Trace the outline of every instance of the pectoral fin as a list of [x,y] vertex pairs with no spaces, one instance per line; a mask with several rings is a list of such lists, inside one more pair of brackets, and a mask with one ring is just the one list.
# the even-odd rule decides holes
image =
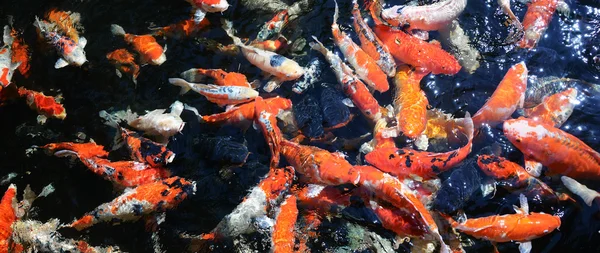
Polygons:
[[67,61],[62,58],[59,58],[55,64],[55,69],[59,69],[69,65]]
[[195,10],[194,17],[194,21],[197,25],[198,24],[205,18],[206,12],[200,8],[198,8]]
[[530,253],[532,248],[532,245],[530,241],[526,242],[520,242],[519,245],[519,249],[520,253]]
[[79,41],[78,43],[81,48],[85,48],[85,47],[87,44],[87,39],[83,37],[81,37],[80,36]]

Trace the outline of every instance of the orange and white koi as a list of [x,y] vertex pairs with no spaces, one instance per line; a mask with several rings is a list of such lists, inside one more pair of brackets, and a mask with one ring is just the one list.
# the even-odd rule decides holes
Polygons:
[[275,167],[279,164],[281,147],[280,146],[281,140],[283,139],[281,131],[277,125],[277,118],[276,120],[277,113],[273,112],[273,108],[269,108],[266,102],[259,95],[255,100],[255,122],[260,128],[269,146],[271,153],[271,167]]
[[543,236],[551,232],[560,227],[561,221],[559,217],[543,213],[529,213],[529,210],[526,197],[524,195],[520,195],[521,208],[514,210],[518,213],[514,214],[500,215],[468,219],[464,223],[459,223],[449,218],[448,219],[454,228],[462,232],[477,238],[489,240],[495,242],[508,242],[512,241],[521,242],[520,248],[522,252],[529,252],[524,250],[529,247],[529,251],[531,246],[528,242],[532,240]]
[[[565,121],[569,118],[572,113],[574,108],[580,102],[576,99],[578,91],[572,87],[566,90],[547,97],[536,107],[524,110],[524,115],[529,118],[532,118],[546,124],[550,124],[559,129]],[[542,164],[538,162],[526,159],[525,160],[525,168],[532,176],[539,177],[542,171]]]
[[30,61],[30,55],[29,46],[24,42],[22,38],[19,37],[19,34],[16,29],[12,28],[10,35],[13,39],[12,46],[12,64],[19,64],[18,69],[21,74],[26,77],[29,77]]
[[365,117],[373,122],[377,122],[378,119],[382,117],[381,107],[378,102],[369,91],[363,82],[358,79],[354,74],[351,68],[344,63],[338,56],[326,48],[325,48],[323,44],[314,37],[313,38],[316,43],[310,43],[311,48],[323,54],[329,63],[339,82],[342,86],[344,92],[352,101],[362,113]]
[[518,46],[522,48],[528,48],[530,49],[535,47],[552,19],[553,15],[557,8],[558,0],[532,0],[528,7],[527,11],[523,19],[524,37],[519,41]]
[[281,82],[294,80],[300,78],[306,71],[295,61],[273,52],[268,51],[243,44],[239,38],[234,35],[231,21],[227,20],[223,20],[223,28],[232,39],[235,45],[241,48],[242,53],[250,63],[262,70],[274,76],[276,78],[270,81],[263,89],[268,92],[271,92],[279,86]]
[[[227,124],[236,125],[240,126],[245,127],[250,123],[254,121],[255,117],[255,101],[243,104],[230,108],[225,112],[211,115],[201,116],[202,121],[211,124]],[[279,97],[270,98],[263,99],[269,108],[277,108],[278,111],[270,111],[270,113],[278,114],[280,110],[289,110],[292,106],[291,100]]]
[[520,62],[510,68],[492,95],[481,108],[477,111],[473,117],[474,124],[477,130],[483,125],[486,124],[493,127],[510,118],[517,108],[522,108],[523,106],[527,84],[527,77],[528,71],[524,62]]
[[140,71],[140,67],[135,61],[135,56],[126,49],[117,49],[107,54],[106,57],[109,61],[112,64],[116,67],[118,76],[121,77],[122,73],[130,75],[134,83],[137,83],[137,77]]
[[9,26],[4,26],[3,35],[3,41],[4,45],[0,49],[0,89],[3,87],[7,87],[11,82],[12,77],[15,69],[19,67],[21,63],[13,63],[13,43],[14,39],[11,35]]
[[55,64],[56,69],[64,67],[68,65],[81,66],[87,61],[84,49],[88,41],[83,37],[78,37],[77,41],[70,37],[62,33],[60,25],[54,23],[50,23],[45,21],[41,21],[36,17],[34,25],[38,30],[40,37],[47,39],[49,44],[53,45],[61,57],[57,61]]
[[439,30],[445,27],[459,16],[465,8],[467,4],[467,0],[445,0],[434,3],[430,5],[416,6],[398,5],[381,11],[381,17],[393,26],[408,26],[408,30],[417,30],[432,31]]
[[561,180],[567,189],[582,198],[582,199],[586,205],[591,206],[593,202],[596,198],[600,198],[600,193],[594,190],[590,189],[586,186],[569,177],[565,176],[561,176]]
[[102,204],[95,209],[69,225],[70,226],[80,231],[100,222],[131,221],[138,220],[141,216],[150,214],[154,212],[163,212],[168,209],[173,209],[189,195],[195,193],[195,183],[191,182],[179,177],[172,177],[167,179],[141,185],[124,193],[110,202]]
[[436,178],[439,173],[446,171],[463,161],[471,151],[474,130],[472,120],[468,115],[462,120],[461,124],[465,132],[464,133],[468,140],[466,145],[458,149],[443,153],[436,153],[423,151],[419,151],[406,148],[400,149],[394,146],[392,147],[387,146],[376,148],[365,156],[365,160],[370,164],[383,171],[400,178],[414,177],[425,179],[431,179]]
[[163,167],[172,162],[176,155],[164,145],[141,136],[135,132],[129,130],[121,127],[119,127],[120,136],[117,138],[117,142],[113,150],[118,148],[121,146],[126,146],[129,154],[130,158],[137,162],[146,163],[153,167]]
[[11,244],[12,228],[14,222],[17,221],[16,210],[17,206],[16,193],[16,186],[13,184],[11,184],[6,191],[0,201],[0,252],[9,252],[9,245]]
[[142,62],[151,64],[156,65],[160,65],[167,60],[165,53],[167,49],[165,45],[164,50],[161,45],[156,42],[155,38],[151,35],[135,35],[127,33],[124,30],[121,26],[112,23],[111,28],[112,35],[123,36],[126,42],[132,45],[135,50],[140,54]]
[[283,10],[277,13],[276,13],[274,17],[263,25],[261,29],[257,35],[257,41],[264,41],[268,39],[272,36],[281,33],[282,29],[288,24],[289,15],[287,10]]
[[272,242],[273,252],[279,253],[286,252],[293,252],[294,246],[295,236],[294,229],[295,225],[298,215],[297,201],[295,195],[288,195],[284,201],[281,205],[280,210],[277,216],[275,225],[274,225],[272,237]]
[[389,84],[387,78],[387,74],[383,72],[374,60],[362,49],[355,43],[352,40],[348,35],[341,31],[337,22],[339,11],[336,1],[335,6],[335,11],[333,19],[332,29],[333,39],[336,45],[339,47],[346,59],[354,69],[359,77],[372,88],[383,93],[389,89]]
[[576,137],[557,128],[551,125],[538,122],[532,119],[524,118],[506,120],[503,127],[504,134],[513,145],[515,146],[524,154],[525,158],[537,161],[541,163],[548,168],[549,175],[560,174],[579,179],[600,179],[600,154]]
[[211,69],[193,68],[186,71],[182,72],[180,76],[187,81],[196,83],[205,81],[206,77],[210,77],[216,85],[223,86],[236,86],[252,88],[252,85],[248,81],[245,75],[240,73],[234,72],[227,72],[220,69]]
[[282,36],[279,36],[278,38],[274,40],[270,40],[258,41],[256,40],[251,42],[250,45],[251,46],[256,48],[265,50],[273,52],[277,52],[284,48],[288,45],[288,42],[286,38]]
[[79,40],[79,36],[78,29],[82,29],[81,23],[81,17],[79,13],[67,11],[60,11],[56,9],[50,9],[46,15],[46,19],[50,22],[56,25],[58,30],[63,34],[68,37],[73,39],[77,44]]
[[458,73],[461,67],[455,57],[442,49],[440,43],[427,42],[407,34],[404,32],[385,25],[376,25],[374,30],[376,34],[389,49],[393,57],[397,60],[425,71],[430,71],[434,74],[445,74],[452,75]]
[[229,6],[228,2],[225,0],[185,0],[188,2],[195,8],[194,17],[194,22],[198,24],[199,23],[204,20],[206,13],[211,12],[209,13],[223,12],[227,10]]
[[396,86],[394,100],[394,107],[399,130],[407,137],[412,139],[416,139],[425,131],[427,122],[427,108],[429,104],[426,96],[420,87],[420,80],[429,73],[412,70],[407,65],[400,67],[394,79],[394,82]]
[[396,64],[387,46],[376,36],[372,30],[364,20],[361,15],[357,0],[353,0],[353,7],[352,12],[354,19],[354,28],[358,35],[361,44],[361,48],[374,60],[384,73],[391,77],[395,76],[396,70]]
[[66,111],[62,104],[58,103],[55,98],[51,96],[47,96],[40,92],[33,91],[19,86],[18,92],[19,96],[24,97],[27,103],[30,108],[37,111],[41,115],[50,118],[54,118],[62,120],[67,116]]
[[157,36],[164,36],[176,39],[182,39],[187,37],[191,37],[195,35],[200,33],[205,30],[209,27],[211,23],[208,19],[203,19],[200,23],[196,23],[193,18],[191,19],[187,19],[182,21],[178,23],[172,24],[168,26],[156,28],[148,28],[154,31],[153,32],[152,35]]
[[190,89],[206,97],[208,100],[221,106],[244,103],[253,100],[260,94],[252,88],[240,86],[223,86],[211,85],[196,83],[190,83],[183,79],[179,78],[169,78],[169,82],[174,85],[181,87],[181,91],[180,94],[186,94]]
[[50,154],[60,156],[62,152],[72,153],[77,155],[80,159],[87,158],[91,158],[95,157],[102,158],[106,158],[109,153],[103,149],[105,147],[92,142],[84,143],[62,142],[60,143],[51,143],[40,147]]

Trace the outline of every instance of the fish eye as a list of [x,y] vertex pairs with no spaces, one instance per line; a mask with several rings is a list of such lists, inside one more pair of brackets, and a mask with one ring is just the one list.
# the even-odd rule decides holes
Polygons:
[[515,140],[517,141],[515,142],[521,143],[521,139],[519,138]]
[[153,162],[158,163],[162,162],[162,159],[158,157],[154,157],[153,160]]

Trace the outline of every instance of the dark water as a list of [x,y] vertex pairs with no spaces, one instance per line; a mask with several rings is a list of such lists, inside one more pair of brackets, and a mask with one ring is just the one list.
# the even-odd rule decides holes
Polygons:
[[[13,79],[15,84],[52,95],[62,94],[68,115],[64,121],[50,120],[43,126],[37,125],[35,112],[30,110],[22,100],[0,107],[0,177],[14,171],[19,175],[14,181],[21,192],[28,183],[36,193],[51,182],[57,191],[46,198],[37,200],[34,206],[33,218],[43,221],[56,217],[66,224],[116,196],[110,183],[90,172],[80,163],[48,156],[41,152],[25,153],[32,146],[54,142],[92,139],[109,147],[115,131],[103,125],[98,115],[99,110],[117,111],[129,107],[136,112],[168,107],[175,99],[196,107],[203,116],[223,110],[196,94],[178,95],[178,89],[166,81],[191,67],[216,68],[247,74],[249,81],[260,77],[260,72],[240,55],[233,57],[210,51],[194,38],[178,40],[157,38],[159,44],[168,44],[167,61],[160,66],[143,66],[136,86],[127,78],[118,78],[105,57],[106,53],[126,46],[122,39],[111,35],[110,24],[120,24],[128,33],[145,34],[150,26],[165,26],[188,18],[192,7],[181,0],[113,1],[31,1],[3,0],[0,9],[0,20],[9,15],[14,17],[16,28],[24,32],[24,40],[32,47],[31,76],[27,79],[17,74]],[[502,24],[507,18],[498,12],[496,0],[479,1],[471,0],[458,20],[483,57],[480,68],[472,75],[462,72],[454,76],[428,76],[421,84],[432,106],[461,117],[467,112],[475,113],[491,94],[510,66],[522,60],[526,62],[530,75],[568,77],[600,84],[600,65],[592,59],[600,53],[600,1],[568,1],[572,11],[570,16],[555,15],[537,49],[528,52],[501,44],[508,31]],[[188,124],[168,145],[178,156],[170,168],[175,174],[196,181],[199,190],[176,209],[168,212],[159,232],[160,242],[168,252],[181,252],[187,243],[179,234],[199,234],[208,232],[240,202],[250,188],[258,183],[268,170],[269,149],[260,133],[251,128],[246,132],[230,127],[219,128],[199,124],[192,113],[184,112],[182,117]],[[88,44],[85,49],[89,62],[80,68],[70,66],[59,70],[53,68],[57,56],[53,51],[45,52],[38,44],[33,23],[35,16],[43,17],[50,8],[80,12]],[[563,223],[560,230],[533,242],[534,252],[561,252],[565,251],[600,252],[600,211],[597,205],[590,208],[579,204],[562,206],[531,206],[532,210],[561,214]],[[92,245],[116,245],[127,252],[152,252],[151,236],[140,222],[115,225],[99,224],[81,233],[65,229],[60,230],[67,237],[85,239]],[[310,10],[289,25],[283,33],[289,38],[309,40],[314,34],[331,49],[332,45],[330,28],[334,2],[315,0]],[[595,149],[599,151],[600,97],[588,92],[562,129],[570,132]],[[272,17],[272,12],[246,9],[243,2],[230,0],[231,7],[222,16],[232,20],[241,37],[254,37],[261,25]],[[246,145],[250,154],[242,167],[231,166],[227,161],[216,159],[206,143],[205,138],[225,138],[229,141]],[[518,202],[516,197],[500,190],[493,200],[475,202],[465,210],[469,216],[481,216],[511,212],[512,205]],[[309,245],[316,251],[329,251],[349,244],[340,225],[348,221],[336,218],[322,225],[320,240]],[[476,138],[473,153],[493,142],[499,142],[510,159],[519,160],[520,154],[502,135],[501,129],[492,129]],[[357,116],[348,126],[335,132],[337,136],[356,137],[370,131],[368,124],[354,107],[350,110]],[[199,35],[227,44],[231,42],[219,26],[220,14],[208,14],[213,28]],[[296,52],[287,53],[302,65],[319,55],[307,46]],[[269,250],[268,238],[258,234],[242,238],[259,251]],[[350,1],[339,1],[342,14],[340,22],[346,31],[350,31]],[[291,91],[291,83],[286,83],[276,93],[298,103],[308,95],[297,95]],[[320,83],[335,84],[336,80],[326,63]],[[513,2],[513,9],[518,17],[523,17],[527,6]],[[469,250],[476,252],[492,249],[485,242],[480,241]],[[231,251],[233,246],[231,241],[213,246],[217,251]],[[392,95],[388,93],[376,96],[382,105],[390,104]],[[499,244],[500,251],[517,251],[517,246],[512,243]],[[393,239],[393,233],[377,228],[381,235]],[[319,98],[320,89],[310,89],[307,94]],[[600,185],[591,181],[588,185],[598,190]],[[560,182],[548,182],[556,187]],[[320,145],[333,150],[332,146]]]

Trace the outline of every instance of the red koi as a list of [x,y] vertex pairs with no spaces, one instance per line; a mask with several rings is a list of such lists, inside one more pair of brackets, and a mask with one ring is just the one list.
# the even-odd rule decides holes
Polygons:
[[426,72],[414,71],[407,66],[402,66],[397,73],[394,81],[396,85],[394,101],[394,106],[399,129],[407,138],[416,139],[425,131],[427,123],[427,113],[428,101],[426,96],[420,87],[420,80],[429,73]]
[[46,19],[55,24],[60,32],[73,40],[77,43],[79,42],[79,37],[78,30],[81,26],[80,21],[80,13],[73,13],[69,11],[60,11],[56,9],[50,9],[46,15]]
[[17,220],[16,211],[15,209],[17,204],[16,199],[16,186],[13,184],[11,184],[5,193],[0,201],[0,253],[9,253],[9,247],[12,235],[12,227],[13,223]]
[[194,18],[188,19],[182,21],[178,23],[172,24],[168,26],[157,28],[149,28],[155,31],[151,35],[158,36],[164,36],[176,39],[180,39],[194,36],[206,30],[211,24],[208,19],[204,19],[199,23],[195,23]]
[[60,156],[63,152],[67,151],[71,151],[81,158],[91,158],[95,157],[104,158],[108,157],[108,152],[104,150],[104,146],[92,142],[86,143],[61,142],[63,143],[53,143],[47,144],[39,148],[45,149],[48,152],[55,155]]
[[264,41],[266,40],[273,35],[280,33],[283,29],[288,23],[289,17],[288,11],[287,10],[283,10],[279,12],[272,18],[272,19],[265,23],[259,32],[257,36],[257,41]]
[[52,118],[56,118],[62,120],[67,116],[66,111],[62,104],[58,103],[55,98],[51,96],[47,96],[40,92],[33,91],[19,86],[18,93],[20,97],[25,97],[28,105],[31,109],[36,110],[40,114],[47,117]]
[[143,137],[135,132],[119,127],[120,131],[122,144],[126,146],[131,158],[136,162],[145,163],[153,167],[161,167],[165,166],[173,161],[176,155],[164,145]]
[[156,42],[155,38],[151,35],[137,35],[126,33],[122,27],[118,25],[114,24],[111,27],[111,31],[113,35],[124,36],[125,41],[133,46],[135,50],[139,53],[141,57],[143,62],[148,62],[155,65],[160,65],[166,61],[166,54],[165,56],[166,46],[164,49],[161,45]]
[[11,49],[12,51],[11,60],[13,64],[20,63],[18,70],[24,77],[28,78],[30,74],[29,72],[30,68],[30,54],[29,47],[23,40],[23,39],[18,36],[18,32],[13,28],[10,35],[14,38]]
[[255,100],[255,122],[259,125],[264,136],[269,146],[271,153],[271,167],[276,167],[279,163],[281,146],[280,145],[282,139],[283,139],[281,131],[277,125],[277,120],[276,118],[277,114],[272,112],[274,108],[269,108],[262,98],[263,97],[258,96]]
[[140,71],[140,67],[135,61],[135,56],[126,49],[117,49],[107,54],[106,57],[109,61],[112,64],[121,72],[130,75],[135,84]]
[[522,48],[528,48],[530,49],[535,47],[551,21],[554,13],[556,11],[558,0],[532,0],[528,7],[527,11],[522,22],[524,30],[524,34],[523,38],[519,41],[518,46]]
[[279,213],[277,216],[272,236],[272,243],[274,252],[293,252],[295,239],[294,226],[296,222],[298,214],[297,203],[296,197],[293,195],[289,195],[281,205]]
[[234,72],[226,72],[220,69],[211,69],[193,68],[181,73],[181,77],[185,79],[189,82],[197,83],[206,81],[206,77],[210,77],[216,85],[223,86],[236,86],[252,88],[245,75],[240,73]]
[[[255,120],[255,102],[254,101],[236,106],[231,108],[225,112],[211,115],[202,116],[202,121],[210,124],[216,124],[237,125],[245,127],[251,122]],[[268,98],[264,100],[268,107],[273,108],[277,108],[280,110],[289,110],[292,106],[291,100],[279,97],[275,97],[273,98]],[[270,112],[273,113],[279,113],[277,112]]]

